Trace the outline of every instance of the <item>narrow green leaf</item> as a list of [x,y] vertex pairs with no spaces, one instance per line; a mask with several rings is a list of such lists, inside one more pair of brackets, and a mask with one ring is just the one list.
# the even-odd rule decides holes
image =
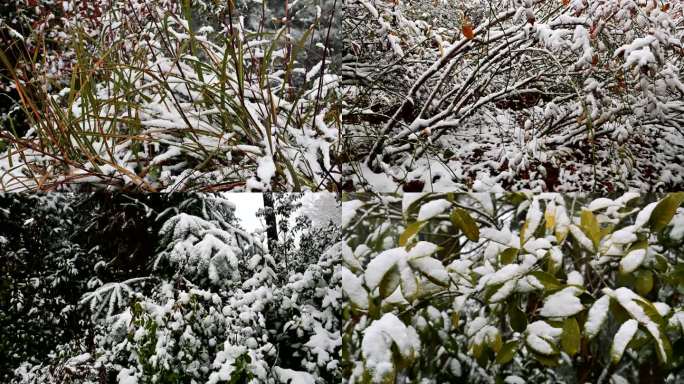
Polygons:
[[399,241],[399,245],[401,246],[405,246],[409,239],[417,233],[422,227],[425,223],[420,221],[418,221],[408,225],[404,231],[400,236]]
[[381,298],[385,298],[391,295],[396,289],[400,283],[400,274],[397,266],[395,264],[383,277],[379,285],[380,295]]
[[576,354],[579,350],[580,346],[580,333],[579,326],[576,319],[573,317],[565,319],[563,327],[562,335],[561,340],[561,345],[563,349],[568,355],[572,356]]
[[581,227],[582,231],[586,234],[589,239],[591,239],[594,245],[594,249],[598,249],[598,247],[601,237],[601,232],[599,224],[594,214],[590,210],[583,209],[581,213]]
[[479,241],[479,229],[476,223],[466,210],[459,208],[455,208],[452,212],[450,217],[453,224],[461,229],[461,230],[469,240],[474,241]]

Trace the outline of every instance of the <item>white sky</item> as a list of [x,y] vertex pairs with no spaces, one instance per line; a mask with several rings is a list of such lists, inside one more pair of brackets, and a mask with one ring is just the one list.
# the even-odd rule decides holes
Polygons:
[[258,209],[263,208],[263,201],[261,193],[227,193],[223,196],[228,200],[232,202],[236,205],[236,210],[235,212],[236,216],[240,221],[242,226],[247,232],[251,232],[258,228],[262,228],[265,226],[260,219],[255,216]]

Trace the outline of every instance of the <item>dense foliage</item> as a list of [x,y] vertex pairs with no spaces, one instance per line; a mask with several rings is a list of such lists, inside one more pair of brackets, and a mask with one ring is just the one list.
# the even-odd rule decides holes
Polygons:
[[[339,380],[338,354],[341,346],[340,325],[341,292],[339,288],[339,220],[329,220],[315,227],[304,212],[322,205],[338,206],[333,195],[274,195],[278,222],[285,231],[280,238],[267,242],[265,231],[245,232],[234,214],[235,205],[220,195],[49,195],[30,196],[4,195],[2,245],[9,262],[3,270],[2,325],[2,380],[20,383],[172,383],[181,382],[288,383],[321,383]],[[300,238],[288,247],[282,245],[296,235]],[[283,206],[302,206],[297,210],[286,210]],[[270,253],[267,243],[279,245]]]
[[590,198],[581,196],[550,194],[444,194],[436,193],[374,196],[360,195],[343,202],[342,288],[348,300],[344,310],[343,349],[344,373],[349,382],[393,383],[404,382],[609,383],[676,383],[684,379],[684,302],[684,243],[684,193],[671,194],[660,198],[630,193],[614,198]]

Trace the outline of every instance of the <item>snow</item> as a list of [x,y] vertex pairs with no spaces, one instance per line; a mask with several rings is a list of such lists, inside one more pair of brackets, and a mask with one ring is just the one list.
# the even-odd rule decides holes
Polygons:
[[620,268],[623,273],[630,273],[636,270],[643,262],[646,255],[646,249],[637,249],[632,251],[631,251],[624,257],[620,261]]
[[634,301],[643,300],[641,297],[628,288],[624,287],[619,288],[615,290],[604,288],[603,290],[605,294],[617,299],[620,304],[630,315],[634,319],[644,326],[646,329],[653,337],[659,350],[659,354],[662,356],[667,356],[663,342],[661,340],[661,334],[659,325],[647,315],[643,308]]
[[654,302],[653,304],[657,311],[660,315],[661,317],[665,317],[670,313],[671,309],[671,308],[668,304],[660,302]]
[[606,198],[599,198],[594,200],[588,205],[588,210],[593,212],[596,211],[604,209],[612,206],[621,205],[619,202]]
[[612,233],[611,239],[612,243],[617,244],[628,244],[633,242],[637,240],[637,237],[633,230],[636,228],[631,227],[627,227],[614,232]]
[[584,326],[588,338],[592,338],[598,334],[602,325],[608,317],[610,300],[610,296],[604,295],[595,301],[588,311],[587,319]]
[[539,320],[532,323],[528,324],[526,332],[527,332],[526,343],[527,341],[528,346],[538,353],[546,355],[550,355],[556,352],[553,346],[557,338],[561,335],[562,331],[561,329],[553,327],[544,321]]
[[315,378],[310,374],[306,372],[301,372],[283,368],[277,366],[274,367],[274,371],[281,383],[288,384],[316,384]]
[[530,207],[527,212],[526,219],[526,227],[522,243],[524,243],[532,237],[533,237],[543,217],[543,213],[540,209],[539,203],[538,199],[533,199]]
[[413,267],[417,269],[432,279],[437,281],[445,285],[449,283],[449,276],[446,270],[440,261],[431,257],[424,257],[414,258],[409,260],[409,264]]
[[437,245],[426,241],[420,241],[414,245],[408,252],[408,259],[414,259],[422,257],[431,255],[437,251],[438,247]]
[[582,274],[577,271],[572,271],[568,273],[567,278],[567,283],[568,285],[572,285],[583,286],[584,284],[584,280]]
[[362,309],[368,309],[368,292],[362,287],[362,280],[346,268],[341,268],[342,278],[342,289],[348,296],[353,304]]
[[487,283],[488,286],[499,284],[504,282],[518,277],[527,271],[525,268],[518,264],[509,264],[501,268],[488,278]]
[[364,205],[363,201],[359,200],[352,200],[348,201],[342,202],[342,211],[341,224],[342,228],[346,228],[350,224],[352,219],[354,218],[356,214],[358,209]]
[[361,270],[362,266],[359,261],[356,257],[351,249],[347,244],[343,244],[341,251],[343,261],[350,267],[355,270]]
[[623,323],[620,327],[614,337],[613,342],[611,348],[611,356],[614,361],[618,361],[623,354],[625,350],[627,345],[631,340],[634,336],[638,328],[638,321],[630,319]]
[[634,224],[635,228],[640,228],[647,224],[650,218],[652,212],[655,208],[657,206],[657,202],[654,202],[647,205],[638,213]]
[[594,252],[594,247],[593,243],[584,233],[577,225],[571,224],[569,227],[570,231],[580,244],[590,252]]
[[504,379],[504,383],[507,384],[526,384],[526,381],[520,377],[515,375],[509,375]]
[[491,296],[489,300],[491,303],[495,303],[505,299],[513,292],[517,285],[518,280],[514,279],[510,279],[512,280],[507,281]]
[[510,231],[506,228],[502,230],[498,230],[492,227],[485,227],[480,229],[480,237],[491,240],[502,245],[509,245],[512,241],[512,236]]
[[419,211],[418,218],[419,221],[423,221],[428,220],[444,212],[444,211],[452,206],[452,203],[447,200],[443,199],[437,199],[439,200],[434,200],[422,205]]
[[118,384],[137,384],[138,382],[138,377],[134,369],[124,368],[118,373],[117,378],[117,380]]
[[398,260],[405,258],[407,254],[403,247],[399,247],[383,251],[371,260],[367,266],[364,275],[366,284],[371,291],[375,289],[380,283],[385,274],[396,264]]
[[362,353],[365,359],[366,365],[372,374],[374,383],[382,381],[384,377],[392,373],[395,368],[393,363],[392,350],[392,346],[395,345],[398,351],[403,357],[408,358],[412,356],[420,350],[420,342],[417,334],[413,328],[405,325],[394,315],[390,313],[386,313],[379,320],[375,321],[365,330],[361,346]]
[[546,317],[566,317],[574,315],[583,310],[584,308],[576,294],[580,292],[576,287],[567,287],[558,292],[550,295],[544,300],[544,304],[540,312],[540,315]]

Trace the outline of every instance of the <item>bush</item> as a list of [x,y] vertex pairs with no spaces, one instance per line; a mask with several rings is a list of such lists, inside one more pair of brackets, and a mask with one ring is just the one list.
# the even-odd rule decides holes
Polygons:
[[344,309],[344,375],[352,382],[521,382],[568,383],[681,382],[683,333],[682,290],[682,242],[684,238],[684,194],[674,193],[655,200],[631,192],[614,199],[552,194],[431,194],[375,197],[360,195],[343,203],[344,233],[342,287],[348,299]]

